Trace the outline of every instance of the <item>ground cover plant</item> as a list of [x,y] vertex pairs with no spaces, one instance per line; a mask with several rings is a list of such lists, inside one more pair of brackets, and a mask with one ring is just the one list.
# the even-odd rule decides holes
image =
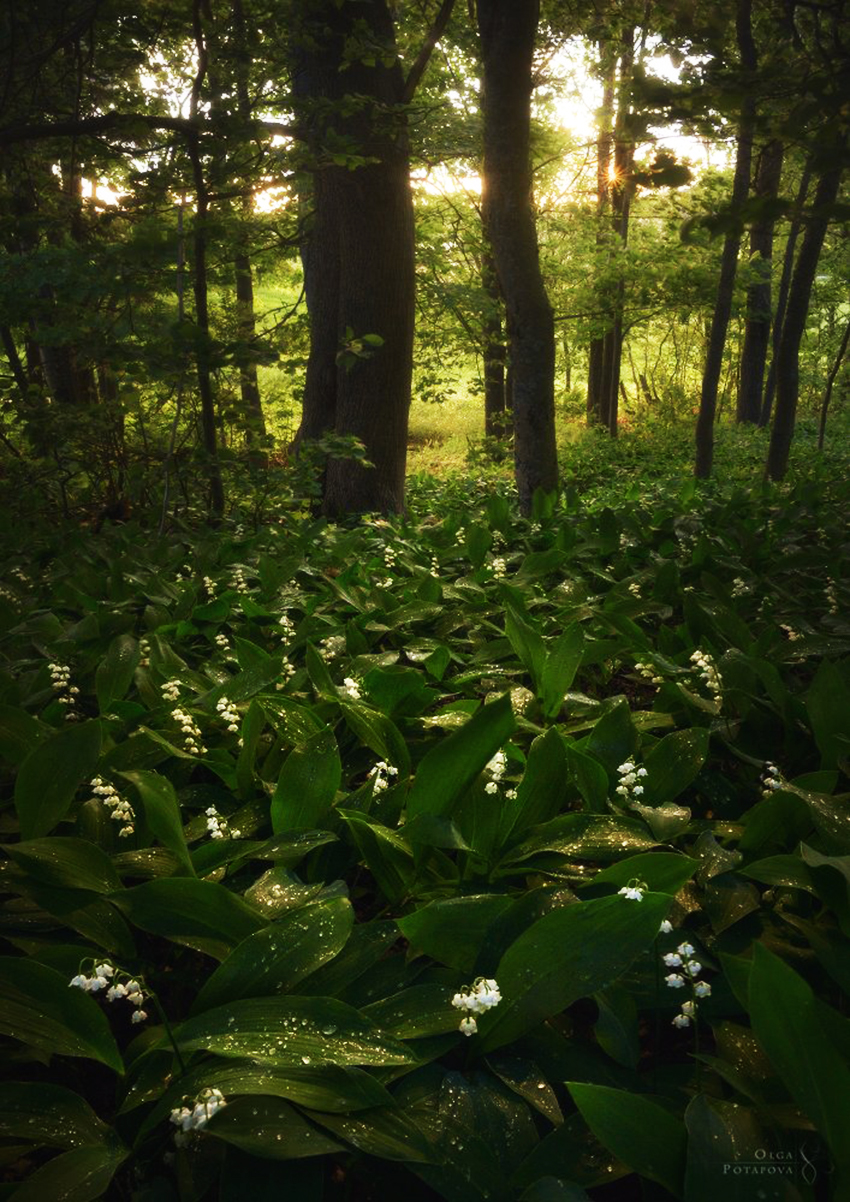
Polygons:
[[841,1199],[850,1181],[848,716],[850,712],[846,473],[809,470],[767,489],[734,480],[706,485],[633,468],[643,444],[589,439],[564,467],[565,491],[520,518],[508,483],[493,472],[410,482],[406,516],[327,523],[295,498],[227,518],[217,530],[173,528],[163,537],[137,523],[34,533],[6,558],[0,609],[0,747],[3,787],[0,1018],[6,1067],[0,1090],[1,1197],[28,1200],[375,1199],[596,1199]]

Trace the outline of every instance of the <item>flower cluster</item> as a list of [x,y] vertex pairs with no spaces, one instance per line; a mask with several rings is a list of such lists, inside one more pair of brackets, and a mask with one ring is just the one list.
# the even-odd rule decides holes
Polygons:
[[205,575],[203,578],[203,586],[207,593],[214,596],[215,587],[215,583],[209,576]]
[[161,691],[164,701],[171,702],[179,700],[180,690],[180,681],[173,679],[164,683],[161,687]]
[[296,668],[284,657],[281,664],[281,677],[276,683],[274,688],[278,691],[283,690],[291,677],[295,674]]
[[637,782],[647,776],[647,770],[642,767],[637,767],[630,759],[618,766],[619,783],[614,791],[623,798],[624,802],[629,803],[640,797],[644,791],[644,786]]
[[658,674],[656,669],[651,662],[643,661],[636,661],[635,668],[642,678],[656,685],[660,685],[664,683],[664,677]]
[[696,649],[690,658],[704,685],[713,696],[714,700],[719,703],[722,691],[722,683],[713,659],[709,654]]
[[202,1129],[213,1115],[227,1104],[225,1097],[218,1088],[208,1087],[200,1092],[191,1104],[173,1109],[170,1115],[170,1122],[180,1129],[175,1134],[175,1142],[180,1146],[185,1145],[192,1134]]
[[483,1013],[499,1004],[502,999],[497,982],[493,979],[478,977],[472,986],[465,986],[454,995],[451,1002],[452,1006],[464,1012],[465,1016],[459,1024],[459,1029],[465,1036],[470,1036],[477,1031],[477,1022],[473,1014]]
[[828,577],[828,581],[825,590],[825,596],[828,606],[828,611],[830,615],[837,615],[839,612],[839,604],[837,583],[833,577]]
[[135,812],[130,802],[126,799],[122,798],[114,786],[97,775],[90,783],[95,794],[111,812],[110,816],[112,820],[123,823],[119,830],[119,837],[125,837],[134,833]]
[[384,563],[388,569],[392,570],[396,566],[397,554],[396,550],[391,546],[385,546],[383,554]]
[[734,598],[740,597],[746,595],[749,591],[749,587],[746,582],[740,577],[736,577],[733,581],[731,592],[731,596]]
[[319,645],[325,657],[329,659],[333,659],[339,656],[345,648],[346,644],[345,636],[341,635],[333,635],[321,640]]
[[773,762],[765,761],[764,768],[760,780],[762,788],[762,797],[765,798],[769,797],[773,791],[780,789],[782,786],[781,774],[779,769]]
[[139,639],[140,666],[145,667],[149,666],[150,662],[151,645],[150,641],[147,637],[143,636]]
[[224,722],[227,723],[227,730],[232,733],[239,731],[239,717],[238,713],[226,696],[222,696],[218,701],[216,705],[216,709]]
[[[498,795],[499,787],[507,767],[507,757],[503,751],[498,751],[487,764],[485,769],[490,775],[490,779],[485,786],[485,792],[491,795]],[[511,788],[506,791],[505,795],[507,799],[515,799],[517,795],[516,790]]]
[[205,813],[207,818],[207,831],[213,839],[233,838],[237,839],[241,837],[241,830],[234,828],[230,828],[228,822],[217,810],[215,806],[211,806],[206,809]]
[[202,734],[198,726],[187,712],[176,707],[173,711],[173,717],[178,723],[184,736],[184,747],[186,751],[196,755],[201,755],[207,753],[207,748],[202,742]]
[[631,581],[628,586],[628,590],[634,597],[639,598],[642,596],[641,591],[639,583],[635,581]]
[[149,1016],[143,1008],[145,997],[139,981],[120,971],[116,977],[116,968],[108,962],[94,965],[91,977],[81,973],[71,979],[68,986],[79,988],[86,992],[95,993],[106,990],[105,997],[110,1003],[118,999],[125,999],[135,1008],[131,1017],[131,1023],[136,1024],[146,1020]]
[[351,700],[361,700],[361,693],[358,683],[352,677],[345,677],[343,683],[343,690]]
[[802,636],[800,632],[790,625],[786,624],[780,624],[780,628],[785,634],[790,641],[798,641]]
[[500,579],[505,577],[507,573],[507,568],[505,559],[501,557],[495,557],[491,563],[491,567],[495,578]]
[[244,594],[248,592],[249,588],[245,578],[244,570],[239,567],[234,567],[231,583],[231,586],[237,593]]
[[378,793],[386,790],[389,786],[389,777],[394,777],[398,775],[398,768],[383,761],[379,761],[372,769],[367,776],[373,779],[373,793]]
[[278,620],[278,625],[280,628],[280,634],[281,638],[288,639],[294,637],[295,631],[295,626],[289,617],[284,613]]
[[644,894],[647,890],[647,886],[645,882],[636,878],[632,878],[626,886],[622,887],[618,890],[618,894],[623,896],[628,900],[642,902]]
[[709,983],[697,979],[704,968],[697,958],[693,945],[684,941],[676,948],[675,952],[667,953],[662,956],[665,966],[672,970],[665,978],[668,988],[682,989],[689,985],[693,997],[683,1003],[680,1011],[671,1022],[678,1028],[688,1027],[696,1016],[697,1008],[697,1000],[710,996],[711,988]]
[[73,721],[78,717],[75,711],[76,699],[80,691],[78,687],[70,684],[70,667],[55,662],[51,662],[48,666],[52,687],[58,693],[56,700],[60,706],[66,707],[65,717],[66,721]]
[[230,643],[226,634],[220,632],[215,635],[214,640],[216,644],[222,651],[230,651]]

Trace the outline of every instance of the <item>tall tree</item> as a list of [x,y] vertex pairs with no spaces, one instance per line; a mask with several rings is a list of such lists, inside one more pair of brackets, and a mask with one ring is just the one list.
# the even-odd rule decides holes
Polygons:
[[370,467],[349,458],[330,458],[324,479],[324,510],[331,515],[352,511],[399,511],[403,505],[408,413],[411,389],[414,306],[413,208],[410,187],[405,82],[397,53],[392,16],[385,0],[313,0],[300,15],[294,32],[293,81],[299,118],[310,152],[311,223],[303,253],[306,296],[311,326],[311,342],[298,443],[331,432],[358,437],[364,445]]
[[554,396],[555,348],[553,314],[541,275],[532,198],[530,152],[530,106],[532,90],[532,61],[539,14],[538,0],[478,0],[478,23],[482,54],[483,170],[482,211],[506,307],[512,386],[516,483],[522,512],[530,513],[535,490],[553,491],[558,483]]
[[772,139],[760,150],[754,180],[754,195],[762,203],[762,209],[751,227],[750,242],[751,268],[755,274],[748,287],[745,330],[741,361],[737,408],[737,421],[758,423],[761,413],[765,367],[771,326],[772,276],[772,261],[775,218],[771,205],[777,198],[782,170],[784,147],[780,139]]
[[695,474],[699,479],[711,476],[714,444],[714,427],[718,390],[728,327],[731,313],[741,234],[735,211],[740,210],[747,198],[750,183],[752,148],[756,117],[756,104],[754,85],[757,58],[751,20],[752,0],[737,0],[736,17],[736,35],[744,87],[736,143],[736,158],[731,199],[733,223],[724,240],[715,305],[711,323],[696,430],[696,451]]
[[[613,52],[610,38],[599,42],[600,71],[603,85],[602,103],[598,113],[597,160],[596,246],[597,252],[601,252],[609,237],[606,219],[609,207],[611,186],[610,176],[615,96],[617,54]],[[605,331],[592,336],[589,349],[587,409],[588,424],[607,424],[604,401],[603,370]]]

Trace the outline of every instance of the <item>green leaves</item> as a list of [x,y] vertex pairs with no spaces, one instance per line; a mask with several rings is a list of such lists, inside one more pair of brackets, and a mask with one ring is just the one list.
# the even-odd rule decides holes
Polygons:
[[504,1001],[480,1021],[482,1047],[488,1051],[507,1045],[551,1016],[560,1013],[579,998],[593,994],[621,975],[638,955],[652,945],[670,905],[669,897],[646,894],[641,902],[632,902],[618,895],[587,902],[575,903],[545,914],[510,946],[494,972]]
[[113,702],[122,700],[126,694],[133,679],[134,672],[139,662],[140,656],[137,642],[130,634],[118,634],[111,642],[104,658],[97,668],[95,679],[98,705],[102,714],[109,712]]
[[509,697],[505,696],[483,707],[458,731],[442,739],[429,751],[418,765],[414,782],[408,798],[407,808],[410,819],[422,814],[447,816],[478,775],[516,728]]
[[134,925],[153,934],[160,935],[221,960],[241,941],[263,925],[260,916],[239,897],[212,882],[185,878],[166,878],[143,883],[113,896],[113,901]]
[[77,988],[69,986],[69,979],[52,969],[21,957],[0,957],[0,1032],[37,1051],[98,1060],[119,1073],[123,1073],[123,1063],[108,1023],[94,998]]
[[69,726],[41,742],[22,763],[16,780],[14,797],[22,838],[31,839],[48,834],[65,816],[80,785],[94,775],[100,753],[101,735],[99,722],[91,721]]
[[151,771],[120,772],[119,774],[135,788],[143,809],[145,821],[151,832],[167,848],[173,853],[187,874],[195,875],[185,838],[180,806],[172,784],[166,777]]
[[242,1000],[207,1012],[182,1024],[176,1033],[177,1044],[185,1051],[205,1049],[226,1057],[250,1058],[260,1064],[283,1066],[316,1065],[401,1065],[413,1063],[415,1058],[400,1042],[387,1036],[352,1007],[333,999],[318,997],[291,997]]
[[325,730],[309,738],[302,748],[294,748],[283,765],[271,803],[272,830],[276,833],[290,829],[319,827],[338,790],[341,779],[341,766],[335,739],[331,731]]
[[696,727],[687,730],[675,731],[661,739],[646,756],[643,764],[648,773],[643,782],[645,786],[645,801],[651,805],[658,806],[675,800],[694,779],[702,767],[708,753],[709,741],[709,730]]
[[680,1197],[684,1173],[687,1135],[684,1123],[655,1101],[642,1095],[629,1093],[603,1086],[569,1082],[568,1087],[579,1110],[593,1133],[602,1144],[634,1171],[662,1185],[676,1197]]

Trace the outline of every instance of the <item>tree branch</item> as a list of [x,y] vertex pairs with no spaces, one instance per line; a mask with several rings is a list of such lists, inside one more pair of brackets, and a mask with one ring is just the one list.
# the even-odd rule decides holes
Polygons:
[[[187,135],[198,136],[214,128],[212,124],[201,118],[158,116],[146,114],[121,113],[114,110],[100,116],[53,122],[0,127],[0,146],[4,146],[59,137],[75,137],[83,135],[97,135],[126,128],[143,127],[152,130],[167,130]],[[296,127],[278,122],[255,121],[254,125],[255,133],[261,136],[273,136],[296,137],[300,136]]]
[[447,25],[453,11],[455,0],[443,0],[441,7],[430,29],[423,45],[405,80],[402,96],[402,103],[407,103],[411,101],[435,48]]

